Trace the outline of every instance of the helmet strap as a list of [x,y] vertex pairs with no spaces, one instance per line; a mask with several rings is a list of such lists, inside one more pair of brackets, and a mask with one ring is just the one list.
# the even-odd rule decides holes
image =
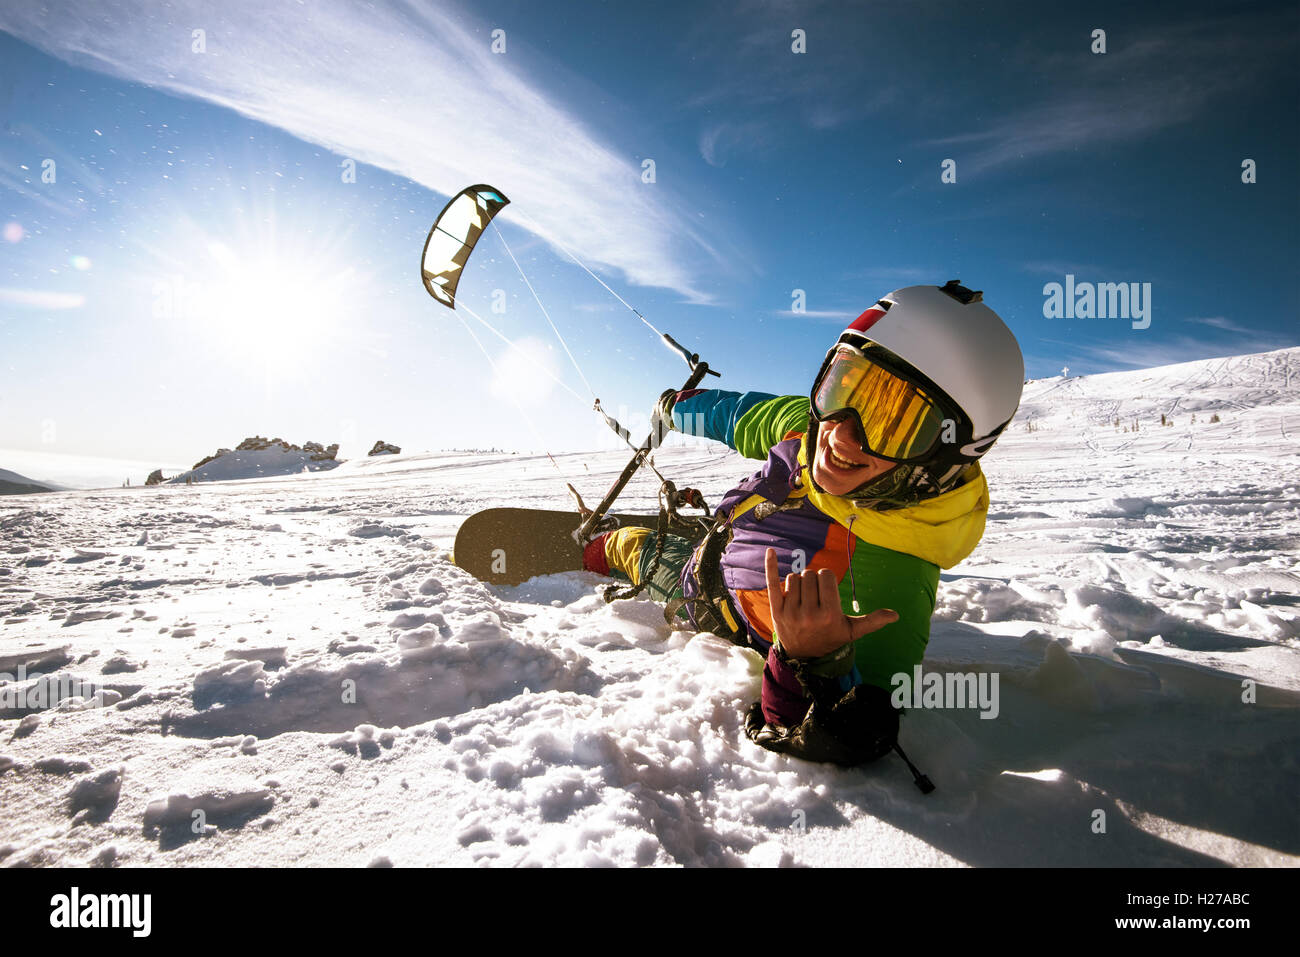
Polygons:
[[817,484],[813,476],[813,467],[814,455],[816,450],[818,430],[820,424],[815,414],[810,407],[808,425],[804,435],[804,458],[806,463],[809,483],[818,493],[829,494]]

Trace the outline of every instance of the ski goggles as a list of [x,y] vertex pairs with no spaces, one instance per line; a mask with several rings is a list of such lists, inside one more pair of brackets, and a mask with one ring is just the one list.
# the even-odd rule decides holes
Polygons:
[[811,398],[813,412],[819,421],[848,416],[857,419],[864,453],[899,463],[926,459],[939,442],[947,416],[941,406],[924,387],[883,364],[852,345],[841,343],[829,353],[814,385]]

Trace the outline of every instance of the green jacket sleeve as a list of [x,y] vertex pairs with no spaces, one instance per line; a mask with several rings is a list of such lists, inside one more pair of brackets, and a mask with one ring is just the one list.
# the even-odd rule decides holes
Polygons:
[[805,397],[791,396],[781,397],[759,392],[738,393],[721,390],[696,390],[678,393],[671,410],[672,427],[678,431],[723,442],[750,458],[765,459],[771,447],[782,439],[787,432],[806,429],[810,401]]
[[765,459],[771,448],[791,432],[804,432],[807,427],[810,404],[808,397],[792,396],[772,398],[754,405],[741,417],[736,426],[734,448],[747,458]]

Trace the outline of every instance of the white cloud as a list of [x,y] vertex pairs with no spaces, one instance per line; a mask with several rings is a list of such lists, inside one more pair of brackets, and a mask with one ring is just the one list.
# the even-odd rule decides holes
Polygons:
[[[446,196],[470,183],[487,182],[500,188],[530,219],[511,217],[549,241],[558,241],[592,265],[616,268],[632,283],[673,289],[692,302],[710,298],[696,285],[701,253],[712,254],[664,186],[642,184],[637,158],[613,149],[520,73],[510,53],[492,54],[490,31],[445,7],[357,4],[342,0],[318,0],[309,5],[248,0],[177,0],[164,6],[148,0],[107,0],[93,4],[54,0],[45,4],[0,4],[0,29],[71,63],[175,93],[218,104],[346,156],[397,173]],[[191,31],[205,30],[206,53],[191,52]]]
[[1230,332],[1252,334],[1257,331],[1243,326],[1223,316],[1215,316],[1211,317],[1190,317],[1184,320],[1185,322],[1208,326]]
[[792,318],[830,319],[839,320],[848,320],[855,319],[861,314],[862,310],[856,312],[839,310],[807,310],[797,311],[790,309],[786,310],[773,311],[773,315]]
[[947,280],[951,267],[931,268],[908,266],[869,266],[850,271],[844,278],[848,281],[865,281],[877,285],[884,285],[888,287],[879,291],[879,295],[910,284],[941,284]]
[[68,293],[40,290],[5,288],[0,288],[0,303],[10,304],[50,310],[79,308],[85,304],[87,297],[78,293]]
[[[983,129],[924,141],[921,146],[955,148],[964,175],[977,174],[1010,164],[1022,165],[1044,156],[1141,139],[1198,118],[1212,105],[1227,102],[1264,84],[1278,67],[1293,60],[1294,34],[1289,15],[1279,11],[1260,13],[1246,11],[1176,24],[1161,22],[1158,29],[1145,29],[1132,36],[1111,36],[1111,49],[1105,55],[1080,55],[1077,49],[1034,50],[1025,58],[1020,71],[1030,78],[1031,87],[1046,90],[1040,102],[987,121]],[[1206,63],[1233,64],[1233,69],[1205,69]]]
[[738,123],[730,122],[722,122],[706,129],[700,134],[699,145],[701,155],[708,164],[715,167],[724,167],[730,154],[738,152],[749,153],[765,147],[768,139],[763,123],[754,122]]

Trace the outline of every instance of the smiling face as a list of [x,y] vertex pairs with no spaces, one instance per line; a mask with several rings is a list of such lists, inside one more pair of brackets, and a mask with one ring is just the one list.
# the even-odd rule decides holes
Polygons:
[[818,486],[833,495],[845,495],[892,469],[895,463],[874,457],[862,451],[858,436],[858,428],[852,419],[842,419],[836,422],[824,422],[819,428],[812,466],[812,477]]

